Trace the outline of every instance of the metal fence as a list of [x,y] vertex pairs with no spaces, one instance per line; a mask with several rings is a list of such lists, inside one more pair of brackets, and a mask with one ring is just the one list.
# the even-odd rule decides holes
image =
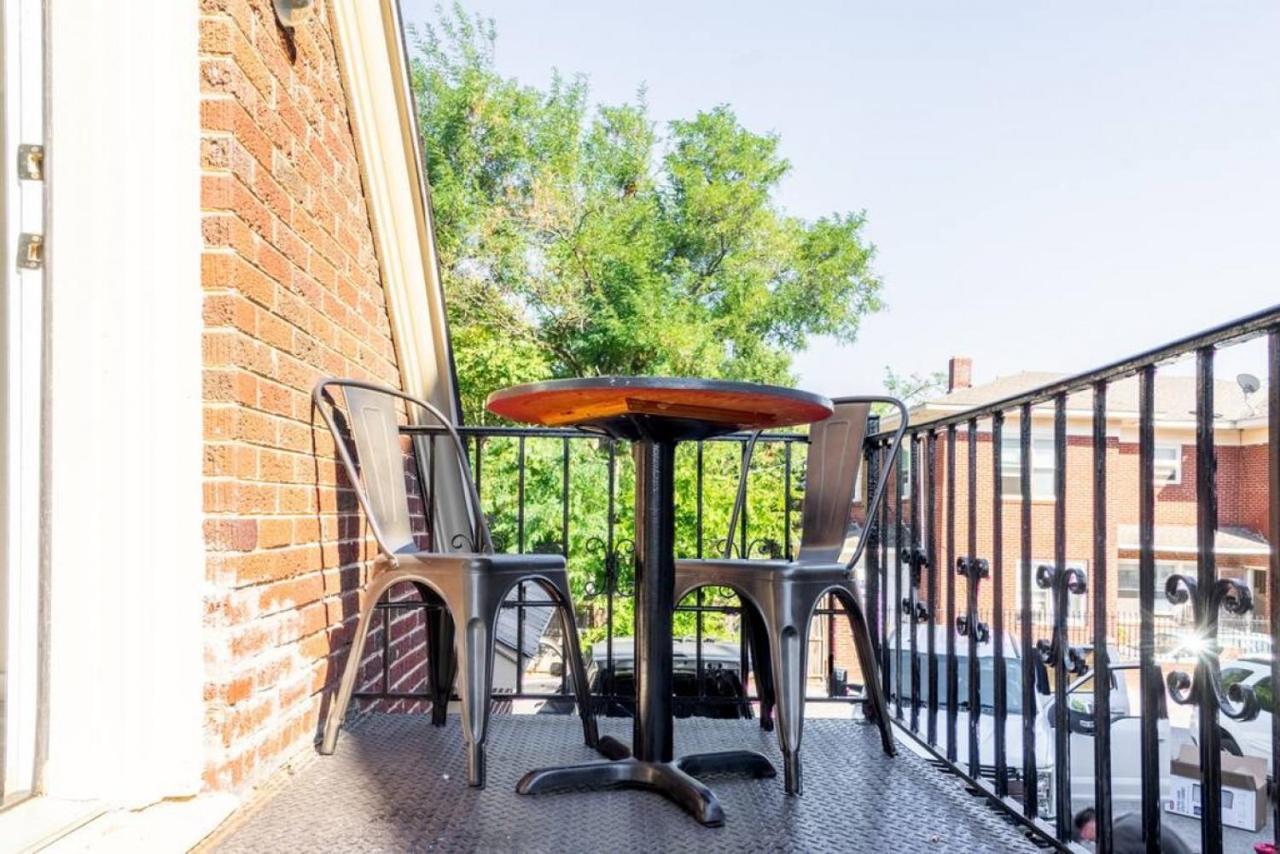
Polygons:
[[[1112,851],[1113,799],[1113,699],[1131,674],[1136,685],[1123,722],[1134,724],[1141,826],[1148,851],[1159,851],[1162,828],[1161,735],[1171,703],[1194,711],[1200,769],[1201,851],[1223,851],[1220,719],[1258,718],[1258,704],[1246,685],[1222,681],[1222,647],[1269,658],[1271,685],[1280,682],[1273,646],[1280,633],[1280,501],[1280,306],[1085,373],[930,422],[911,425],[884,504],[865,527],[868,545],[859,572],[883,682],[901,732],[1051,845],[1071,840],[1073,810],[1085,796],[1097,811],[1097,850]],[[630,594],[630,496],[620,487],[624,449],[607,439],[556,429],[465,427],[471,463],[487,515],[507,526],[506,549],[557,551],[589,576],[575,592],[586,629],[604,646],[594,686],[601,711],[628,710],[630,686],[617,679],[618,610]],[[1217,519],[1214,429],[1214,359],[1216,348],[1261,336],[1267,337],[1267,531],[1266,616],[1249,615],[1249,591],[1217,572],[1214,544]],[[1158,367],[1187,354],[1195,358],[1196,575],[1177,575],[1156,589],[1155,386]],[[1120,614],[1111,588],[1108,488],[1117,466],[1107,462],[1107,389],[1130,377],[1137,377],[1138,609]],[[737,652],[737,677],[747,686],[750,658],[736,628],[737,601],[725,591],[701,591],[677,610],[692,615],[693,683],[680,699],[685,713],[709,714],[719,707],[750,716],[749,690],[718,692],[707,678],[720,664],[705,660],[710,624]],[[747,556],[791,556],[803,477],[795,434],[768,434],[760,441],[780,448],[777,519],[749,518],[733,551]],[[692,444],[692,490],[682,551],[691,558],[719,552],[725,546],[705,498],[705,451],[720,442],[745,447],[744,435]],[[1067,502],[1067,399],[1077,394],[1092,397],[1091,468],[1086,514]],[[544,518],[536,534],[527,515],[528,448],[531,442],[559,443],[559,531]],[[1046,406],[1051,412],[1054,446],[1051,538],[1033,542],[1033,492],[1032,421]],[[525,646],[528,614],[548,606],[521,588],[505,606],[517,616],[514,684],[499,689],[502,698],[563,701],[564,685],[526,685],[526,663],[540,653]],[[573,531],[572,497],[585,477],[604,478],[602,518],[588,531]],[[1202,642],[1193,651],[1178,651],[1158,635],[1157,597],[1181,605],[1186,627]],[[514,500],[497,506],[485,448],[513,443]],[[833,701],[856,702],[836,677],[833,621],[839,610],[833,601],[814,615],[827,621],[826,694]],[[1092,793],[1072,792],[1072,735],[1085,732],[1092,744]],[[1020,494],[1004,495],[1006,419],[1017,422]],[[1092,562],[1087,578],[1067,561],[1068,527],[1092,537]],[[873,430],[866,443],[866,475],[873,481],[885,462],[890,434]],[[576,471],[572,443],[595,443],[604,460],[602,473]],[[424,698],[426,693],[395,692],[389,668],[380,688],[359,696]],[[1271,768],[1280,760],[1280,716],[1271,715]],[[1089,596],[1089,618],[1072,622],[1071,599]],[[1270,787],[1272,827],[1280,827],[1280,808]],[[411,613],[423,603],[392,602],[385,607]],[[1015,535],[1005,534],[1007,507],[1016,514]],[[383,631],[383,668],[395,637]],[[1034,560],[1039,548],[1052,559]]]
[[[1236,581],[1220,577],[1216,565],[1217,496],[1214,427],[1214,356],[1219,346],[1265,335],[1268,339],[1267,468],[1269,567],[1265,600],[1271,605],[1265,628],[1271,650],[1280,631],[1277,543],[1280,538],[1280,308],[1273,308],[1113,364],[909,429],[910,456],[896,471],[897,492],[874,528],[866,593],[879,637],[884,687],[898,699],[903,728],[942,762],[1032,821],[1053,812],[1052,833],[1062,843],[1072,838],[1072,733],[1087,725],[1091,732],[1098,851],[1112,850],[1114,725],[1114,598],[1108,587],[1108,475],[1107,389],[1122,379],[1137,376],[1139,599],[1136,652],[1141,824],[1148,851],[1159,851],[1162,826],[1161,729],[1170,701],[1192,707],[1198,744],[1201,850],[1210,854],[1223,851],[1221,719],[1257,719],[1258,698],[1221,678],[1223,616],[1240,617],[1249,611],[1250,592]],[[1196,571],[1194,577],[1175,575],[1158,591],[1156,582],[1155,389],[1157,367],[1190,353],[1195,359],[1195,439]],[[1093,551],[1090,577],[1068,565],[1067,399],[1080,394],[1092,396],[1092,474],[1087,518],[1069,520],[1092,530]],[[1052,543],[1033,543],[1032,408],[1051,405],[1054,443]],[[1185,669],[1162,670],[1157,647],[1156,597],[1188,607],[1199,644]],[[1003,459],[999,451],[983,453],[985,473],[979,463],[981,441],[1000,450],[1007,417],[1018,419],[1019,470],[1017,541],[1006,543]],[[1085,640],[1070,628],[1071,599],[1090,595],[1091,651],[1075,644]],[[1006,609],[1005,552],[1016,553],[1020,600]],[[1069,683],[1091,672],[1092,691],[1074,707],[1066,702]],[[888,433],[868,439],[868,461],[874,466],[888,446]],[[1280,757],[1280,716],[1271,715],[1270,766]],[[1035,589],[1048,591],[1051,607],[1037,620],[1032,597]],[[1040,690],[1053,695],[1048,727],[1039,726]],[[991,590],[990,624],[978,602],[984,583]],[[1049,544],[1053,558],[1041,566],[1032,557]],[[1275,655],[1269,655],[1270,685],[1280,681]],[[1280,826],[1280,808],[1271,789],[1271,820]],[[1051,766],[1036,741],[1049,737]],[[1021,755],[1008,755],[1013,727]],[[991,731],[989,760],[983,758],[982,741]],[[978,653],[981,644],[990,644],[989,666]],[[926,626],[919,655],[916,623]],[[957,477],[958,454],[964,454],[964,478]],[[881,591],[904,591],[893,603]]]

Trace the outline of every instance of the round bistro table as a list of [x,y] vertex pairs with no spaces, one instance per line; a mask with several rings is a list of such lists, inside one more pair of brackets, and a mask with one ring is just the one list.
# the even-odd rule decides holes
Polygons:
[[674,606],[674,455],[677,442],[704,439],[737,431],[776,428],[819,421],[832,415],[832,403],[825,397],[793,389],[747,383],[660,377],[600,377],[530,383],[497,391],[488,398],[487,409],[511,420],[546,426],[572,426],[631,442],[635,467],[635,669],[636,707],[631,748],[610,737],[601,738],[600,751],[610,760],[531,771],[517,785],[521,795],[566,788],[636,787],[656,791],[670,798],[708,826],[723,825],[723,811],[713,792],[695,778],[699,774],[741,772],[760,778],[777,774],[767,757],[750,750],[673,757],[673,678],[672,625]]

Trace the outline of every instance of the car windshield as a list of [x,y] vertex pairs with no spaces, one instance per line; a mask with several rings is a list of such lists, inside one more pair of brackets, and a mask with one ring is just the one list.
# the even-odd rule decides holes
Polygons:
[[[1020,714],[1023,710],[1021,660],[1005,658],[1006,709],[1010,714]],[[984,710],[994,710],[995,697],[994,658],[980,656],[979,661],[979,689],[980,701]],[[957,655],[957,702],[960,709],[966,708],[969,700],[969,673],[967,656]],[[946,683],[946,655],[934,653],[938,664],[939,708],[947,708],[949,704]],[[920,675],[920,701],[927,704],[929,696],[927,652],[917,652],[917,658]],[[901,681],[903,697],[910,697],[910,650],[901,651]],[[891,685],[897,686],[897,674],[891,674]]]

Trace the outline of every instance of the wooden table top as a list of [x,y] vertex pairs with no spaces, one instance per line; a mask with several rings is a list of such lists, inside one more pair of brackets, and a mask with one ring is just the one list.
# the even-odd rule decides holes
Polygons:
[[487,409],[510,420],[546,426],[592,426],[621,438],[701,438],[742,430],[773,429],[825,420],[832,413],[832,402],[822,396],[790,388],[739,382],[685,378],[647,377],[598,377],[547,381],[514,386],[490,394]]

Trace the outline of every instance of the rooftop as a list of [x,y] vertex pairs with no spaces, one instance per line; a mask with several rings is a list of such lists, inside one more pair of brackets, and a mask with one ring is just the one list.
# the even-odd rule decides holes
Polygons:
[[[1023,371],[974,386],[962,387],[931,397],[911,409],[912,422],[929,420],[942,412],[986,405],[1012,397],[1069,377],[1067,373],[1042,371]],[[1219,380],[1214,381],[1214,408],[1219,420],[1233,424],[1264,418],[1267,390],[1265,385],[1256,392],[1246,395],[1236,380]],[[1157,420],[1192,420],[1196,406],[1196,380],[1192,376],[1158,375],[1156,379],[1154,409]],[[1130,415],[1136,417],[1139,405],[1139,383],[1136,375],[1111,383],[1108,387],[1108,411],[1117,416]],[[1078,392],[1067,396],[1068,410],[1091,410],[1091,394]]]

